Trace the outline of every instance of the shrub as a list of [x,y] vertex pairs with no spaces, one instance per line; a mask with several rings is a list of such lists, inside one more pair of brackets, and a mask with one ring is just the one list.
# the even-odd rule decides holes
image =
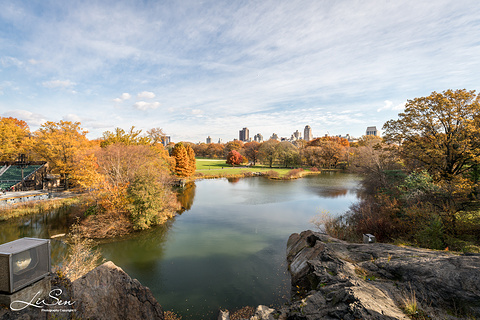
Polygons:
[[57,266],[57,271],[58,271],[72,281],[73,281],[81,277],[99,265],[103,261],[100,252],[94,248],[94,240],[82,238],[78,225],[74,224],[71,229],[71,231],[67,239],[69,255],[61,266]]
[[303,169],[301,168],[297,168],[299,169],[294,169],[289,171],[284,177],[285,179],[300,178],[303,171]]
[[418,233],[417,233],[416,237],[418,241],[421,246],[433,249],[440,250],[444,249],[446,247],[444,241],[444,231],[443,224],[440,218],[436,216],[436,218],[432,220],[430,224],[424,229]]
[[266,177],[271,178],[277,178],[279,177],[279,173],[278,172],[273,170],[270,170],[266,172],[265,175]]
[[135,180],[129,186],[127,190],[129,199],[131,203],[128,206],[134,229],[146,229],[153,225],[159,224],[164,222],[175,215],[175,209],[178,209],[178,203],[174,195],[169,189],[169,188],[157,181],[157,177],[149,172],[143,172],[136,176]]

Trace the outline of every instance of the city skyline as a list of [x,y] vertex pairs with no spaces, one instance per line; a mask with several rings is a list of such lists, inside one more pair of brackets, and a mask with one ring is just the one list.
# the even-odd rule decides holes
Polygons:
[[126,130],[133,126],[144,131],[159,127],[175,141],[203,141],[209,135],[216,140],[230,141],[237,136],[233,129],[248,125],[252,133],[261,132],[266,140],[273,132],[288,137],[308,122],[317,137],[323,133],[361,136],[368,125],[375,124],[380,129],[386,121],[397,118],[407,100],[450,89],[478,89],[480,69],[478,35],[480,31],[480,2],[471,0],[405,1],[282,1],[202,1],[162,2],[147,0],[140,3],[122,0],[80,3],[61,0],[25,2],[5,0],[0,13],[0,116],[24,119],[33,131],[46,121],[80,121],[90,139],[101,137],[102,133],[118,127]]

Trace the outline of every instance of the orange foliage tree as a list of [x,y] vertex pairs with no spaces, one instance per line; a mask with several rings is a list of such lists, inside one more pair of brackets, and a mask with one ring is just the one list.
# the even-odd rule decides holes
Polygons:
[[175,165],[174,172],[178,175],[184,177],[190,176],[194,173],[196,169],[196,165],[195,154],[192,148],[188,144],[185,148],[184,143],[180,142],[176,144],[172,150],[172,156],[175,160]]
[[68,180],[70,176],[74,171],[76,167],[75,162],[77,154],[89,146],[88,141],[86,137],[87,131],[80,127],[80,122],[63,121],[53,122],[49,121],[41,125],[39,129],[34,132],[31,142],[31,148],[41,159],[47,161],[52,172],[59,174],[65,182],[65,188],[68,188]]
[[19,154],[26,153],[28,144],[27,143],[30,131],[28,126],[25,121],[10,117],[0,117],[0,161],[14,161],[18,158]]
[[243,162],[244,158],[239,152],[235,150],[232,150],[228,153],[226,163],[232,165],[232,166],[239,165]]

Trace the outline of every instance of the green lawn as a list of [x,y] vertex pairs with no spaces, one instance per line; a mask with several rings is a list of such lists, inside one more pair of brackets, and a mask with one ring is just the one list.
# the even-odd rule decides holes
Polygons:
[[289,172],[292,169],[288,168],[270,168],[267,166],[260,165],[244,167],[240,166],[233,167],[227,164],[225,159],[196,159],[196,164],[197,170],[195,171],[204,175],[231,175],[240,174],[246,172],[266,172],[271,170],[276,171],[282,176]]

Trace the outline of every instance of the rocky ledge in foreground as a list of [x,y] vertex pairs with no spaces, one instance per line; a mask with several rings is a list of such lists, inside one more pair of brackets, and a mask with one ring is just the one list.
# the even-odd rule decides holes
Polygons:
[[[139,280],[133,279],[113,262],[109,261],[99,266],[80,278],[72,282],[66,278],[53,275],[51,281],[52,292],[45,299],[47,305],[40,303],[37,308],[31,305],[20,311],[12,311],[5,307],[0,307],[0,320],[36,320],[61,319],[118,320],[141,319],[164,320],[164,311],[153,295],[150,289],[140,284]],[[32,300],[33,305],[38,300]]]
[[[287,259],[292,278],[292,303],[277,310],[261,306],[250,320],[265,319],[301,320],[320,319],[433,319],[480,319],[480,255],[465,256],[442,251],[436,251],[378,243],[368,244],[351,244],[313,231],[306,231],[299,234],[291,234],[287,246]],[[228,319],[228,314],[222,313],[219,318]],[[413,301],[417,301],[417,309],[413,307]]]

